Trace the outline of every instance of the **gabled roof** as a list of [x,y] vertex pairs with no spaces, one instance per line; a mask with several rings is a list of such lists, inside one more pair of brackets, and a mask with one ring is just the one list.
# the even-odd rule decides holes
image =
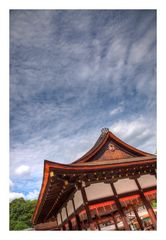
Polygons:
[[[63,181],[58,177],[58,173],[63,174],[77,173],[80,174],[83,172],[91,172],[99,170],[107,170],[112,168],[130,166],[141,164],[144,164],[156,161],[156,155],[144,152],[133,147],[127,144],[114,135],[114,134],[107,129],[103,129],[102,133],[95,144],[86,154],[76,161],[70,164],[62,164],[45,160],[44,164],[43,179],[41,188],[37,203],[32,220],[33,224],[37,223],[39,218],[44,220],[50,212],[56,207],[55,200],[58,196],[63,186]],[[50,172],[53,171],[57,174],[55,175],[56,183],[51,183]],[[69,195],[69,194],[72,189],[66,190],[66,194],[64,197]],[[107,148],[110,143],[113,147],[113,151]]]
[[[102,161],[106,160],[110,161],[125,158],[135,157],[148,156],[154,156],[154,155],[140,150],[126,143],[120,139],[111,132],[107,128],[103,128],[105,129],[102,129],[102,132],[98,139],[92,148],[84,155],[80,158],[71,164],[84,163],[96,161]],[[115,150],[116,151],[109,151],[108,148],[109,144],[111,144],[114,146]]]

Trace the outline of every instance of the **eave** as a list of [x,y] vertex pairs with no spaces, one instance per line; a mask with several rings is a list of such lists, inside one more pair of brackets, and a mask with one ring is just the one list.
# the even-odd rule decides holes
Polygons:
[[[53,206],[50,206],[49,212],[55,205],[55,200],[63,186],[63,181],[57,177],[55,180],[55,184],[51,182],[50,172],[53,171],[57,174],[63,174],[65,175],[76,174],[78,175],[82,173],[86,173],[99,172],[100,170],[104,171],[106,170],[113,169],[121,167],[121,168],[130,167],[138,165],[143,165],[156,162],[156,156],[152,155],[148,156],[140,157],[138,157],[127,159],[121,159],[115,160],[111,162],[106,161],[101,163],[97,162],[78,163],[76,164],[62,164],[53,162],[46,160],[45,159],[44,165],[44,169],[43,180],[42,185],[37,204],[32,220],[33,224],[36,224],[38,216],[39,216],[45,203],[45,199],[47,201],[51,199],[52,199],[52,203],[50,200],[49,204]],[[66,194],[67,196],[70,191],[70,189],[69,188]],[[54,189],[52,189],[52,186],[54,186]]]

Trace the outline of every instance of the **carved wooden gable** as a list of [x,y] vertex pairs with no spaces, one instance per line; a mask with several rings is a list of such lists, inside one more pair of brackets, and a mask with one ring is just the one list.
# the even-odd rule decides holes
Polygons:
[[124,159],[129,158],[137,156],[124,149],[116,143],[114,141],[108,140],[104,146],[90,159],[89,159],[88,163],[90,161],[105,161],[109,160]]
[[149,155],[151,154],[142,151],[131,146],[124,142],[109,131],[105,132],[102,132],[102,133],[99,138],[95,144],[86,154],[72,164],[89,162],[93,162],[106,161],[111,161],[119,159],[125,159],[129,158],[145,156]]

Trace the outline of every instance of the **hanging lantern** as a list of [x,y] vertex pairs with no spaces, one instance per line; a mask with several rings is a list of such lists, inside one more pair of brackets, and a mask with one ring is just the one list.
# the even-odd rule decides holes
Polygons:
[[54,177],[55,175],[53,171],[50,172],[50,177]]
[[68,180],[65,180],[64,183],[65,187],[66,186],[69,184]]

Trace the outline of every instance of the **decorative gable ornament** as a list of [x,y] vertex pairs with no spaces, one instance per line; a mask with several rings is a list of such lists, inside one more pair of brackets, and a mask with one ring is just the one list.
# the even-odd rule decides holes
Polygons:
[[108,149],[112,152],[116,151],[115,150],[115,147],[111,142],[108,146]]
[[108,132],[109,132],[109,128],[102,128],[101,131],[102,134],[104,134]]

